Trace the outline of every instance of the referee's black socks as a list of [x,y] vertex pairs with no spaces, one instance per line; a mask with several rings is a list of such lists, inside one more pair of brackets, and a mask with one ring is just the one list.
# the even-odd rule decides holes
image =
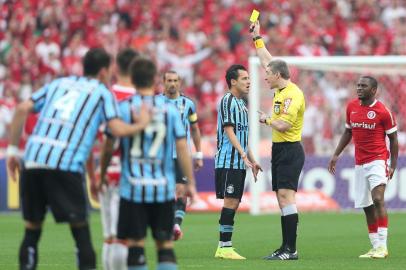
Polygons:
[[71,225],[71,232],[76,243],[78,260],[80,270],[87,270],[96,268],[96,256],[91,241],[89,225],[87,224],[83,226],[73,227]]
[[232,246],[231,237],[232,239],[233,228],[234,222],[235,210],[229,208],[225,208],[223,207],[221,212],[220,221],[219,219],[220,229],[219,227],[220,235],[220,246],[223,247],[228,247]]
[[295,252],[296,250],[297,229],[298,225],[298,214],[297,209],[295,204],[290,204],[281,209],[282,211],[281,224],[282,222],[282,236],[283,242],[282,246],[288,248],[290,252]]
[[36,269],[37,262],[38,258],[37,249],[37,245],[39,241],[41,234],[42,230],[40,229],[30,229],[26,228],[25,231],[24,237],[20,247],[19,254],[19,258],[20,270],[27,270]]

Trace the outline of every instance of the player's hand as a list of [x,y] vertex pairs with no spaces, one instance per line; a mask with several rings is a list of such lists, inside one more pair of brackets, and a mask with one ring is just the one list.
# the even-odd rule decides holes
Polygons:
[[389,167],[389,173],[388,171],[389,175],[389,180],[392,179],[393,176],[395,171],[395,168]]
[[338,158],[339,157],[334,155],[330,160],[328,166],[328,170],[331,174],[335,175],[336,169],[336,163],[338,159]]
[[20,172],[21,168],[21,164],[20,159],[16,156],[9,156],[7,159],[7,164],[8,172],[10,175],[13,181],[15,182],[18,180],[17,177],[17,173]]
[[97,185],[97,192],[100,193],[105,193],[107,191],[108,181],[107,175],[102,177],[100,175]]
[[252,169],[254,165],[253,164],[248,158],[248,156],[244,153],[242,156],[242,158],[246,166],[247,167]]
[[254,180],[256,183],[257,179],[257,176],[260,170],[262,172],[263,170],[261,166],[255,162],[253,163],[252,172],[254,176]]
[[255,23],[251,23],[250,25],[250,29],[254,30],[251,33],[251,34],[253,38],[259,36],[260,36],[260,25],[258,19]]
[[190,198],[189,203],[189,205],[193,205],[196,200],[198,195],[197,196],[197,192],[195,184],[192,184],[188,183],[186,189],[186,196]]
[[259,122],[265,124],[266,122],[266,120],[268,117],[265,113],[261,111],[257,111],[259,115]]
[[201,159],[195,158],[194,161],[194,170],[196,171],[200,170],[203,166],[203,159]]
[[143,127],[145,128],[150,122],[152,118],[152,112],[151,108],[147,105],[146,104],[142,104],[140,109],[137,113],[134,109],[132,112],[132,117],[134,121],[134,122],[138,123]]
[[90,184],[90,191],[91,197],[94,201],[98,202],[99,201],[98,196],[98,183],[96,181],[92,181],[91,179]]

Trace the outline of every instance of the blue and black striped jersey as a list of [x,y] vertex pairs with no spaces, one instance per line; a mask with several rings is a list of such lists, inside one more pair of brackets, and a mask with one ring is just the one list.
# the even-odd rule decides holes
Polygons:
[[120,183],[120,196],[128,200],[138,203],[146,203],[165,202],[175,199],[175,166],[172,154],[173,150],[173,145],[176,140],[186,136],[178,110],[172,105],[167,103],[166,98],[161,95],[157,96],[146,96],[136,95],[119,103],[119,109],[124,121],[128,123],[132,123],[131,111],[139,109],[143,103],[152,106],[153,110],[153,118],[147,127],[141,132],[136,134],[132,137],[126,137],[121,139],[120,144],[122,167]]
[[[188,144],[190,149],[191,149],[191,137],[190,130],[191,124],[197,123],[198,119],[196,111],[196,107],[193,101],[189,98],[185,96],[181,95],[177,98],[173,99],[166,97],[167,101],[172,104],[177,108],[181,115],[181,119],[185,130]],[[174,150],[173,157],[175,158],[177,157],[176,152],[176,148],[174,144]]]
[[101,123],[119,116],[117,104],[112,93],[98,80],[85,77],[72,76],[57,79],[46,85],[34,93],[31,98],[34,104],[34,111],[40,113],[39,118],[32,134],[29,138],[26,147],[24,160],[26,168],[35,167],[42,167],[67,171],[78,172],[83,172],[85,163],[92,147],[95,141],[96,134]]
[[247,152],[248,146],[248,135],[249,131],[248,118],[248,110],[246,106],[246,103],[243,99],[237,98],[229,92],[223,96],[218,107],[217,134],[217,152],[215,156],[215,168],[245,169],[245,164],[239,153],[231,143],[224,129],[225,126],[233,126],[234,132],[242,148]]

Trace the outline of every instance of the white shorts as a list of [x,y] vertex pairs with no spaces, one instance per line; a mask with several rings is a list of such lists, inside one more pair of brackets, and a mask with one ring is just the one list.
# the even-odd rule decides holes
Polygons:
[[354,202],[355,208],[362,208],[367,207],[373,204],[371,192],[374,188],[382,184],[387,184],[388,180],[388,166],[386,161],[382,160],[375,160],[371,162],[361,165],[355,165],[355,189],[354,196],[355,194]]
[[118,235],[117,234],[117,227],[118,221],[119,205],[120,197],[118,191],[118,186],[114,185],[109,185],[104,193],[99,193],[99,197],[101,217],[103,230],[103,234],[104,238]]

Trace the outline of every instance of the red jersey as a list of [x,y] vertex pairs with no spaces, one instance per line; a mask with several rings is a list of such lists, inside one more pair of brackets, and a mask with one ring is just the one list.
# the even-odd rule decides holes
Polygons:
[[[118,147],[118,143],[116,143],[114,152],[109,166],[107,170],[108,180],[109,178],[109,184],[117,185],[120,179],[121,164],[120,163],[120,153]],[[116,84],[112,86],[111,90],[115,96],[116,100],[119,102],[135,94],[136,92],[137,91],[133,88]]]
[[356,99],[349,102],[346,112],[346,128],[351,129],[355,148],[355,164],[360,165],[376,160],[387,160],[389,157],[389,152],[386,145],[386,134],[390,134],[397,131],[397,127],[395,118],[386,106],[382,102],[375,100],[370,106],[362,106],[360,100]]

